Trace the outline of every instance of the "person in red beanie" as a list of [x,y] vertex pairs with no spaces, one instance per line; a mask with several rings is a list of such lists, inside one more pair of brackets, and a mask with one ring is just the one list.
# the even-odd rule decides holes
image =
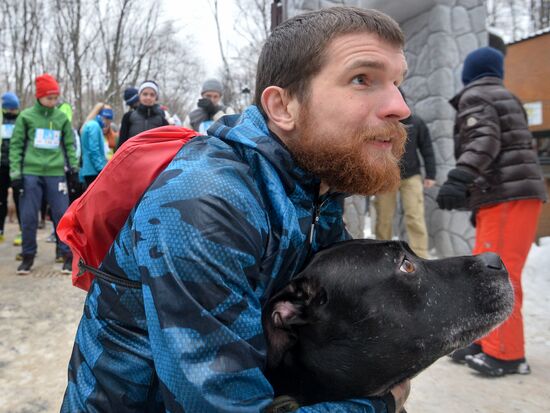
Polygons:
[[[52,219],[55,227],[68,206],[69,200],[66,180],[78,180],[78,163],[74,143],[74,137],[71,124],[66,115],[56,107],[60,92],[58,82],[49,73],[36,77],[36,103],[22,112],[16,121],[10,144],[10,174],[13,190],[19,192],[22,233],[22,261],[17,270],[17,274],[25,275],[30,273],[37,250],[36,235],[38,223],[38,214],[44,196],[51,209]],[[72,259],[69,248],[60,242],[58,246],[64,257],[62,271],[70,275]]]
[[60,92],[59,86],[57,82],[54,77],[48,74],[44,74],[37,77],[35,81],[36,85],[36,98],[39,99],[43,106],[51,108],[57,105],[57,103]]

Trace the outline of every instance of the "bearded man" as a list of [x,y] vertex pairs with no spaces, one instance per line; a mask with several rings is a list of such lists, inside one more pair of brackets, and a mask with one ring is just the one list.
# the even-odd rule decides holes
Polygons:
[[[406,134],[399,121],[411,114],[398,89],[406,71],[402,33],[396,22],[380,12],[350,8],[329,8],[295,17],[276,28],[265,44],[258,63],[255,102],[240,115],[225,116],[209,129],[210,136],[197,137],[184,146],[137,204],[100,267],[116,278],[141,282],[142,289],[134,289],[97,279],[91,286],[76,337],[62,411],[170,412],[260,412],[273,401],[273,389],[263,374],[266,358],[266,345],[261,322],[261,308],[268,298],[303,268],[313,253],[328,245],[349,238],[342,223],[341,199],[344,193],[372,194],[395,189],[400,179],[398,159],[402,153]],[[408,393],[408,382],[395,387],[389,397],[347,400],[302,407],[298,412],[399,412]]]

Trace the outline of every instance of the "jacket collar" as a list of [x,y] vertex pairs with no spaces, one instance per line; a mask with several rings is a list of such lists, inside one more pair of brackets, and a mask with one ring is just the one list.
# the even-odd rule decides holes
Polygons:
[[497,77],[487,76],[471,82],[466,86],[456,95],[449,101],[452,106],[457,110],[458,108],[458,104],[462,95],[468,90],[475,87],[485,85],[503,85],[503,80]]
[[136,109],[137,111],[147,117],[150,117],[157,114],[161,114],[160,104],[154,104],[151,106],[146,106],[140,103]]
[[34,107],[36,110],[43,114],[47,116],[51,116],[55,110],[57,108],[50,108],[43,106],[37,99],[34,106]]
[[296,185],[309,192],[318,191],[320,180],[311,173],[307,172],[297,165],[287,147],[277,135],[270,131],[264,118],[256,106],[252,104],[240,115],[225,115],[208,129],[208,134],[228,141],[232,141],[253,149],[267,159],[276,170],[282,181],[286,191],[290,196],[296,189]]

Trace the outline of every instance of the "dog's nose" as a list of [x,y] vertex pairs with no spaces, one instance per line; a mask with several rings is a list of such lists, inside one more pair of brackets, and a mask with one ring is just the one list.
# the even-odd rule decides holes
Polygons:
[[488,253],[484,253],[479,256],[486,266],[486,267],[497,270],[501,270],[504,269],[504,265],[499,255],[495,254],[496,253],[486,252]]

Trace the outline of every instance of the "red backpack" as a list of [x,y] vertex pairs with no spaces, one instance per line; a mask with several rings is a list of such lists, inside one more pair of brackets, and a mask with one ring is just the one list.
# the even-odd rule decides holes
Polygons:
[[98,268],[126,220],[131,210],[145,191],[157,176],[164,170],[184,144],[199,134],[183,127],[167,126],[143,132],[124,143],[82,196],[72,203],[58,224],[57,233],[60,239],[69,246],[73,254],[72,271],[72,284],[88,291],[94,276],[89,270]]

